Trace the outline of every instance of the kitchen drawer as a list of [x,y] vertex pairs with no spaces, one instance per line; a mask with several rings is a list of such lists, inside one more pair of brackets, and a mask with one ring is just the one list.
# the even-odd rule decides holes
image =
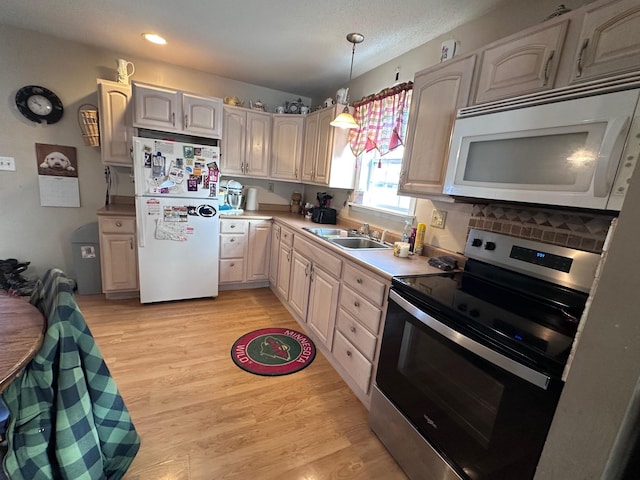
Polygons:
[[348,313],[342,308],[340,308],[337,315],[336,324],[338,329],[350,343],[352,343],[368,360],[373,361],[377,342],[377,338]]
[[316,246],[297,235],[294,240],[294,250],[298,252],[313,263],[322,267],[330,274],[336,278],[340,278],[342,266],[342,260],[338,257],[322,247]]
[[243,277],[244,259],[221,259],[219,262],[219,283],[228,283],[243,282]]
[[243,234],[224,234],[220,236],[220,258],[231,258],[244,257],[244,253],[246,240],[246,236]]
[[119,218],[109,217],[100,217],[99,220],[99,229],[101,233],[124,233],[135,234],[135,217],[125,218],[117,217]]
[[341,290],[340,307],[351,314],[357,320],[370,330],[372,333],[377,334],[381,318],[381,310],[360,295],[343,284]]
[[382,306],[384,302],[386,288],[387,284],[370,272],[358,269],[347,263],[345,263],[343,278],[344,281],[356,291],[369,299],[377,305]]
[[281,243],[291,247],[293,244],[294,235],[292,230],[291,230],[287,228],[283,227],[281,228],[280,239]]
[[220,222],[220,233],[246,233],[248,224],[248,221],[244,220],[235,220],[221,219]]
[[335,332],[333,347],[332,351],[335,358],[355,382],[356,385],[366,394],[368,390],[372,369],[372,364],[338,331]]

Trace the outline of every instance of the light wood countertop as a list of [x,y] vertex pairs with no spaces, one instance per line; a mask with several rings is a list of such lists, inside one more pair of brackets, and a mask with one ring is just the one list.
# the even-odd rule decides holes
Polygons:
[[[244,219],[271,219],[294,230],[296,234],[299,234],[334,253],[354,262],[388,279],[394,276],[411,275],[440,274],[444,272],[428,264],[429,257],[413,255],[406,258],[401,258],[393,256],[393,249],[374,249],[350,250],[344,249],[304,229],[305,227],[312,228],[324,227],[329,228],[348,228],[340,225],[323,225],[315,223],[298,214],[279,211],[258,211],[254,212],[245,212],[241,215],[227,215],[221,214],[221,219],[239,218]],[[437,254],[450,254],[450,252],[443,252]]]
[[[290,228],[300,235],[327,249],[333,253],[343,257],[388,279],[394,276],[410,275],[439,274],[443,271],[428,265],[429,256],[412,255],[407,258],[401,258],[393,256],[393,249],[374,249],[350,250],[344,249],[305,230],[304,227],[315,228],[321,227],[332,228],[351,228],[343,225],[323,225],[315,223],[301,215],[279,210],[262,210],[258,211],[246,211],[242,214],[225,214],[225,211],[219,211],[221,219],[266,220],[273,220]],[[131,203],[113,203],[98,210],[97,215],[114,216],[135,216],[135,205]],[[453,255],[460,259],[459,264],[463,266],[464,257],[444,251],[435,250],[434,255]],[[429,246],[425,246],[428,252]]]

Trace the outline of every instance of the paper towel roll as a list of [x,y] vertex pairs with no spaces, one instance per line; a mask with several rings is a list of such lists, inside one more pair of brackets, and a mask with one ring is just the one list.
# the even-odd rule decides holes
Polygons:
[[257,192],[257,188],[251,187],[246,189],[246,202],[245,209],[250,211],[254,211],[258,210]]

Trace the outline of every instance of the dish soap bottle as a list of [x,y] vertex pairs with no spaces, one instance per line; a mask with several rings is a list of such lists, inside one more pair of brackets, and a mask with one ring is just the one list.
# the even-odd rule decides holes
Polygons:
[[423,250],[425,233],[426,231],[426,223],[418,223],[416,237],[414,247],[414,253],[417,255],[421,255]]
[[406,220],[405,223],[404,229],[401,237],[401,241],[407,243],[409,242],[410,234],[411,236],[412,227],[412,223],[410,220]]

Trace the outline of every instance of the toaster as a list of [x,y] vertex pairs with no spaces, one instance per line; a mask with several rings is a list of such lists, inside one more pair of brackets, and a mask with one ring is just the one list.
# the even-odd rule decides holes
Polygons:
[[326,207],[316,207],[312,209],[312,213],[311,220],[316,223],[325,224],[336,224],[336,220],[337,214],[335,209]]

